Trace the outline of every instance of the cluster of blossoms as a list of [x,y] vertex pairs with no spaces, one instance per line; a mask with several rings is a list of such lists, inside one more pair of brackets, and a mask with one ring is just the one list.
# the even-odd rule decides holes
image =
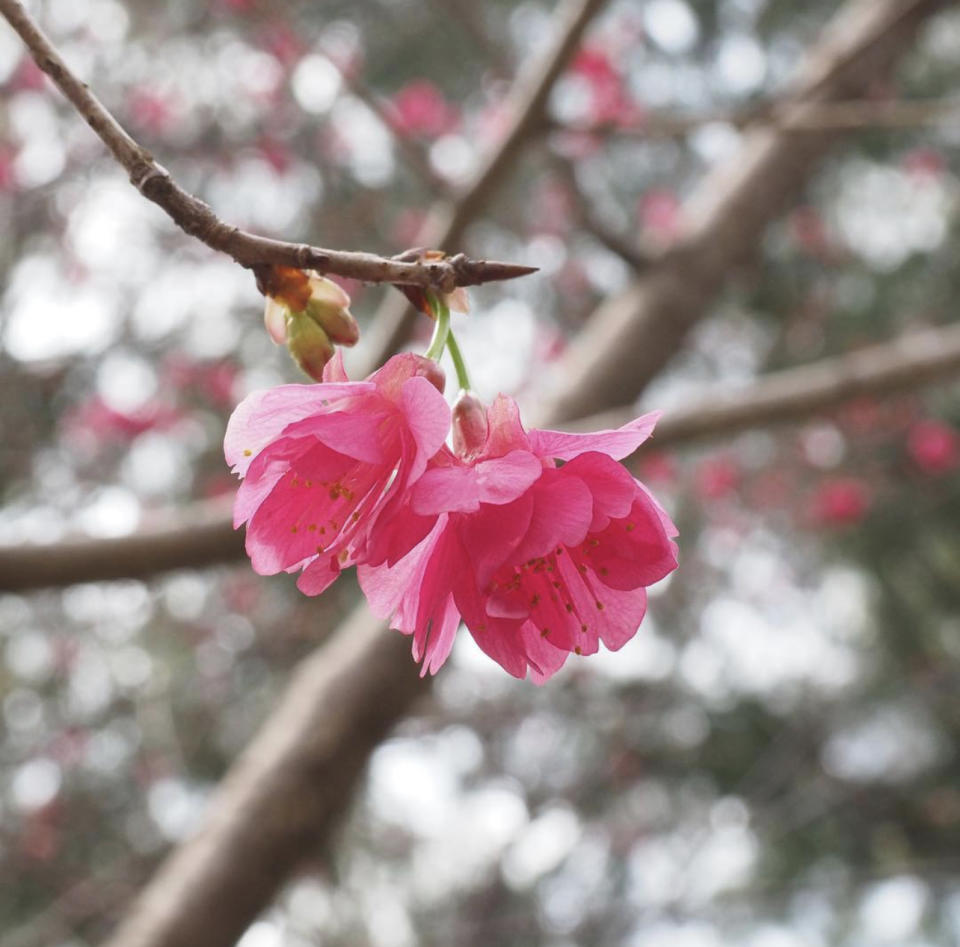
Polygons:
[[434,359],[409,353],[395,356],[365,381],[348,381],[339,353],[324,366],[321,384],[287,385],[250,394],[231,416],[225,439],[226,460],[243,479],[235,504],[234,525],[247,524],[246,547],[257,573],[301,572],[297,586],[310,596],[323,592],[346,566],[357,565],[360,584],[374,612],[413,639],[413,656],[432,674],[447,660],[461,619],[480,647],[514,676],[542,682],[560,668],[569,654],[592,654],[603,644],[616,650],[635,634],[646,610],[646,588],[676,568],[675,527],[648,491],[617,461],[633,452],[651,433],[657,416],[648,414],[616,430],[585,434],[523,429],[516,403],[502,394],[487,408],[464,389],[451,410],[443,396],[444,376]]

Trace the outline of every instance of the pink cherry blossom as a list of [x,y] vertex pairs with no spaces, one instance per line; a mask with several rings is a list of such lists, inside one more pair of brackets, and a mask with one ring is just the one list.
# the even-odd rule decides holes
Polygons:
[[855,477],[833,477],[821,483],[812,497],[810,508],[810,516],[814,523],[832,526],[849,526],[860,522],[868,512],[871,502],[871,493],[865,481]]
[[911,426],[907,439],[907,450],[912,461],[922,472],[933,475],[952,471],[960,462],[960,438],[953,428],[937,420],[921,420]]
[[580,434],[523,429],[515,401],[500,395],[479,424],[476,406],[462,400],[454,409],[454,441],[457,453],[444,448],[410,491],[409,503],[397,513],[394,529],[416,533],[422,526],[421,518],[436,517],[427,537],[406,556],[360,567],[359,578],[373,611],[413,638],[413,652],[425,672],[435,673],[448,657],[461,616],[478,645],[512,675],[542,683],[562,665],[570,653],[596,653],[600,643],[617,650],[635,634],[646,610],[646,588],[676,568],[675,527],[646,489],[617,461],[633,452],[652,432],[657,415],[645,415],[617,430]]
[[[303,570],[297,585],[307,594],[319,594],[334,581],[343,567],[364,560],[369,537],[380,517],[389,524],[392,509],[405,498],[410,486],[426,471],[428,461],[442,446],[450,426],[450,411],[440,392],[444,382],[436,364],[415,354],[395,356],[364,382],[348,381],[339,355],[326,366],[323,383],[287,385],[251,393],[230,417],[225,439],[225,459],[243,479],[235,501],[234,525],[247,524],[246,548],[255,570],[262,574]],[[401,556],[421,540],[433,523],[412,519],[410,530],[381,543],[384,555]]]

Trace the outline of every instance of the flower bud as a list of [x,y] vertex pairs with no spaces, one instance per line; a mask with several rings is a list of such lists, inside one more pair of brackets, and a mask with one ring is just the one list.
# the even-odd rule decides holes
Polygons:
[[[288,342],[292,325],[301,317],[313,322],[329,341],[352,347],[359,339],[358,325],[349,311],[350,297],[338,284],[312,271],[304,271],[290,267],[276,265],[258,270],[258,285],[266,297],[264,319],[267,330],[274,342],[278,344]],[[297,330],[302,337],[296,344],[298,349],[305,345],[308,349],[317,348],[319,336],[310,332],[311,343],[304,342],[306,329],[301,326]]]
[[445,389],[446,376],[443,370],[437,362],[431,359],[420,356],[416,356],[417,360],[417,368],[415,374],[424,377],[442,394]]
[[472,392],[462,390],[452,409],[452,438],[454,451],[460,458],[468,460],[478,454],[483,448],[486,442],[488,433],[488,424],[486,410],[483,404]]
[[286,324],[287,328],[286,343],[291,355],[302,370],[316,381],[322,381],[323,368],[334,354],[334,346],[324,329],[303,312],[287,314]]
[[349,310],[350,299],[347,293],[333,281],[312,273],[309,278],[310,298],[305,310],[308,316],[320,326],[331,340],[339,344],[351,346],[359,340],[359,330],[356,322]]

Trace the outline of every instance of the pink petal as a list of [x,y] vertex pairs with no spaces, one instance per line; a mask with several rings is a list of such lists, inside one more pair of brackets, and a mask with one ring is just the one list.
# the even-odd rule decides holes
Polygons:
[[322,379],[323,383],[345,382],[350,381],[344,367],[342,350],[337,348],[334,355],[323,368]]
[[546,555],[559,546],[576,546],[584,541],[593,518],[593,499],[587,485],[579,478],[570,476],[564,477],[557,471],[550,471],[554,476],[543,476],[531,492],[535,505],[529,528],[519,548],[513,553],[512,561],[519,562]]
[[302,420],[326,409],[328,404],[349,396],[374,391],[374,386],[364,382],[351,382],[343,384],[294,384],[256,391],[247,396],[237,407],[229,419],[224,441],[225,460],[239,476],[244,476],[254,456],[268,444],[278,438],[289,424]]
[[442,447],[450,428],[450,409],[442,395],[424,376],[410,377],[402,383],[400,405],[407,426],[412,434],[417,450],[407,474],[410,481],[418,478],[426,468],[428,462]]
[[488,409],[488,427],[489,431],[486,445],[483,452],[484,456],[491,457],[501,456],[517,449],[530,450],[530,442],[520,420],[519,409],[515,401],[508,396],[500,394]]
[[593,519],[591,530],[604,529],[611,518],[622,518],[629,514],[638,490],[637,482],[622,464],[601,453],[589,451],[564,464],[559,473],[559,477],[577,477],[588,485],[593,501]]
[[285,343],[287,337],[286,314],[287,308],[267,295],[264,316],[264,320],[267,331],[274,343],[280,345]]
[[401,388],[406,381],[415,377],[424,377],[438,380],[442,378],[442,372],[436,363],[420,355],[408,352],[393,356],[379,369],[370,376],[368,380],[376,385],[383,394],[393,400],[399,400]]
[[311,437],[327,445],[330,449],[364,462],[374,464],[386,463],[389,446],[384,444],[384,424],[391,422],[382,400],[374,394],[367,393],[361,401],[351,400],[344,402],[344,410],[335,410],[336,405],[287,426],[284,430],[284,436]]
[[618,429],[586,433],[570,433],[547,430],[531,430],[528,434],[532,449],[541,456],[562,460],[571,460],[588,451],[600,452],[618,460],[631,454],[650,437],[661,413],[653,412],[644,415]]
[[414,512],[409,503],[409,496],[397,491],[384,503],[377,516],[375,527],[371,529],[365,552],[365,560],[372,565],[386,564],[391,567],[409,554],[432,530],[437,521],[436,516],[423,516]]
[[334,556],[319,556],[309,564],[297,580],[297,586],[300,591],[309,596],[319,595],[324,591],[339,577],[340,569]]
[[461,465],[430,468],[416,483],[412,492],[412,507],[419,513],[427,515],[443,512],[475,512],[481,503],[502,505],[512,502],[526,491],[539,477],[543,470],[540,460],[528,452],[518,450],[501,457],[477,463],[471,466]]
[[545,639],[541,635],[538,629],[530,622],[525,622],[521,629],[521,633],[530,668],[529,675],[533,683],[539,686],[543,684],[562,667],[570,653],[554,647]]
[[[515,549],[523,540],[529,528],[534,509],[534,502],[530,490],[512,503],[500,506],[494,505],[484,506],[482,514],[457,517],[457,524],[462,546],[467,559],[471,581],[479,588],[486,588],[494,574],[507,559],[515,558]],[[460,584],[456,593],[460,594]]]

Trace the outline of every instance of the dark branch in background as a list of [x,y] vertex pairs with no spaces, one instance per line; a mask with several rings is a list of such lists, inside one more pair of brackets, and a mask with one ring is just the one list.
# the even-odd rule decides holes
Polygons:
[[409,657],[410,639],[384,629],[361,608],[350,615],[330,641],[298,666],[282,700],[207,803],[202,829],[166,860],[110,940],[107,947],[224,947],[234,943],[292,872],[328,839],[372,750],[429,686]]
[[162,208],[180,229],[214,249],[226,253],[245,268],[266,264],[281,264],[369,282],[418,285],[449,292],[458,286],[470,286],[522,276],[534,272],[535,268],[467,259],[462,253],[449,259],[424,262],[403,262],[362,252],[334,250],[264,238],[226,224],[202,201],[182,189],[148,151],[137,143],[71,70],[18,0],[0,0],[0,11],[23,40],[40,68],[49,76],[129,174],[130,180],[142,195]]
[[[563,0],[556,12],[557,34],[543,55],[519,75],[504,105],[511,115],[508,128],[500,141],[495,143],[468,184],[457,191],[449,202],[437,202],[430,209],[416,240],[419,244],[448,251],[460,242],[467,227],[481,215],[527,141],[535,134],[544,114],[550,92],[579,43],[588,25],[606,0]],[[365,356],[364,369],[372,370],[405,343],[415,322],[416,313],[403,297],[391,293],[384,301],[367,331],[363,349]]]
[[[728,436],[750,429],[786,422],[801,421],[863,396],[884,397],[960,377],[960,324],[912,332],[891,342],[872,345],[844,356],[824,359],[811,364],[772,373],[739,390],[717,392],[665,414],[648,445],[649,449],[657,449]],[[637,413],[625,407],[566,425],[571,430],[589,430],[623,424]]]
[[[769,374],[742,389],[713,391],[664,415],[647,447],[654,450],[724,436],[776,423],[801,420],[832,409],[852,399],[868,395],[882,397],[945,381],[960,374],[960,325],[911,333],[891,342],[870,346],[851,354]],[[229,515],[217,504],[199,504],[196,509],[179,514],[175,523],[159,529],[146,529],[125,538],[65,541],[51,546],[0,547],[0,591],[19,591],[62,586],[78,582],[147,577],[166,570],[234,562],[244,558],[242,535],[232,530]],[[618,426],[636,415],[632,407],[620,407],[561,425],[565,430],[593,430]]]
[[[755,252],[764,229],[802,190],[810,169],[834,140],[835,133],[760,128],[749,131],[739,152],[706,177],[683,210],[684,229],[675,245],[622,293],[604,302],[569,348],[560,374],[568,386],[536,421],[552,424],[596,413],[612,404],[632,402],[681,347],[687,333],[703,316],[732,269]],[[925,18],[943,6],[944,0],[852,0],[834,20],[780,107],[797,121],[826,102],[843,101],[863,94],[877,78],[885,75]]]
[[594,215],[590,208],[588,199],[583,193],[577,178],[575,166],[569,161],[559,156],[551,156],[551,166],[561,179],[573,202],[573,213],[579,226],[593,237],[613,254],[619,257],[637,273],[647,269],[655,257],[655,253],[646,253],[623,235],[615,231]]
[[960,122],[960,99],[896,100],[857,99],[846,101],[827,102],[812,106],[800,114],[783,109],[777,101],[733,109],[719,109],[700,113],[654,112],[642,116],[639,121],[628,124],[617,122],[592,123],[588,124],[549,122],[547,126],[550,131],[603,136],[637,137],[645,140],[681,137],[710,124],[721,123],[744,129],[753,126],[768,126],[784,131],[847,131],[863,129],[900,129]]

